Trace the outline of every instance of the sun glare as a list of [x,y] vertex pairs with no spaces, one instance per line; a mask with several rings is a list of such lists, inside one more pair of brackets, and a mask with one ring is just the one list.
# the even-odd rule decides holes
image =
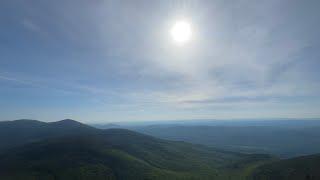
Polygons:
[[189,23],[185,21],[177,21],[173,26],[171,29],[170,34],[174,41],[178,44],[184,44],[190,40],[191,39],[192,31],[190,23]]

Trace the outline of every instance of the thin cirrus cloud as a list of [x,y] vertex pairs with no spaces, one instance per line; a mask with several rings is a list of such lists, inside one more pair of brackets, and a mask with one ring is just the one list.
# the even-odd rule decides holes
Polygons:
[[[46,120],[69,117],[85,121],[91,119],[98,121],[113,121],[208,118],[305,117],[318,117],[316,110],[319,105],[319,91],[320,87],[318,70],[319,64],[319,41],[318,34],[320,27],[318,20],[317,1],[301,1],[274,0],[265,2],[247,1],[228,2],[224,1],[160,1],[156,2],[106,1],[71,1],[37,2],[11,1],[1,2],[1,24],[0,37],[5,43],[0,43],[0,50],[3,56],[0,61],[0,72],[9,72],[10,76],[0,76],[0,82],[3,88],[12,90],[12,98],[1,104],[14,102],[19,104],[19,99],[14,98],[14,92],[22,94],[25,100],[32,100],[39,91],[47,99],[38,99],[38,103],[24,109],[20,104],[19,114],[14,104],[5,110],[5,119],[14,119],[31,111],[36,113],[38,108],[44,103],[48,109],[42,109],[39,118]],[[188,20],[192,26],[192,40],[183,46],[176,46],[170,37],[170,29],[173,23],[182,18]],[[1,91],[0,97],[6,94],[6,89]],[[58,103],[47,103],[59,99]]]

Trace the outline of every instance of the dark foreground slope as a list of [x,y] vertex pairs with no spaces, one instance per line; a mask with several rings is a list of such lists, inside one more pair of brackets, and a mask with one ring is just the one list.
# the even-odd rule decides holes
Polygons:
[[253,179],[256,180],[319,180],[320,178],[320,155],[318,154],[316,155],[305,156],[284,160],[278,161],[273,163],[264,165],[256,169],[253,174]]
[[63,137],[52,137],[29,144],[14,148],[4,153],[0,154],[0,174],[1,180],[31,180],[64,179],[68,180],[89,179],[93,180],[106,179],[135,180],[133,179],[200,179],[245,179],[256,166],[270,160],[269,156],[259,155],[249,155],[227,152],[201,146],[192,145],[187,143],[162,140],[128,130],[118,129],[109,129],[111,130],[83,131],[82,133],[67,135]]

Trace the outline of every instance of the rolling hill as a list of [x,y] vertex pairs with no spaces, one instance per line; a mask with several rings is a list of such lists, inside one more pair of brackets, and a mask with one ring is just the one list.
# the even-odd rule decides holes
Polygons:
[[[0,176],[2,180],[32,180],[39,179],[43,180],[52,179],[93,179],[118,179],[122,180],[129,179],[207,179],[246,179],[257,166],[271,160],[270,156],[262,155],[252,155],[230,152],[182,142],[163,140],[146,135],[123,129],[119,129],[99,130],[71,120],[67,120],[54,123],[44,123],[36,121],[23,121],[8,122],[4,123],[7,127],[10,126],[12,130],[7,130],[7,134],[12,131],[17,133],[21,131],[27,136],[23,138],[19,134],[14,147],[10,144],[11,149],[0,154]],[[48,134],[43,135],[46,130],[50,130]]]

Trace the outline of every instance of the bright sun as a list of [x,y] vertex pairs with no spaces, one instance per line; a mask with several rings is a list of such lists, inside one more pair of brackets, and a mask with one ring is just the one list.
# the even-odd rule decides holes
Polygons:
[[190,40],[191,39],[192,31],[191,26],[188,22],[184,21],[177,21],[173,26],[171,29],[170,33],[174,41],[179,44],[184,44]]

